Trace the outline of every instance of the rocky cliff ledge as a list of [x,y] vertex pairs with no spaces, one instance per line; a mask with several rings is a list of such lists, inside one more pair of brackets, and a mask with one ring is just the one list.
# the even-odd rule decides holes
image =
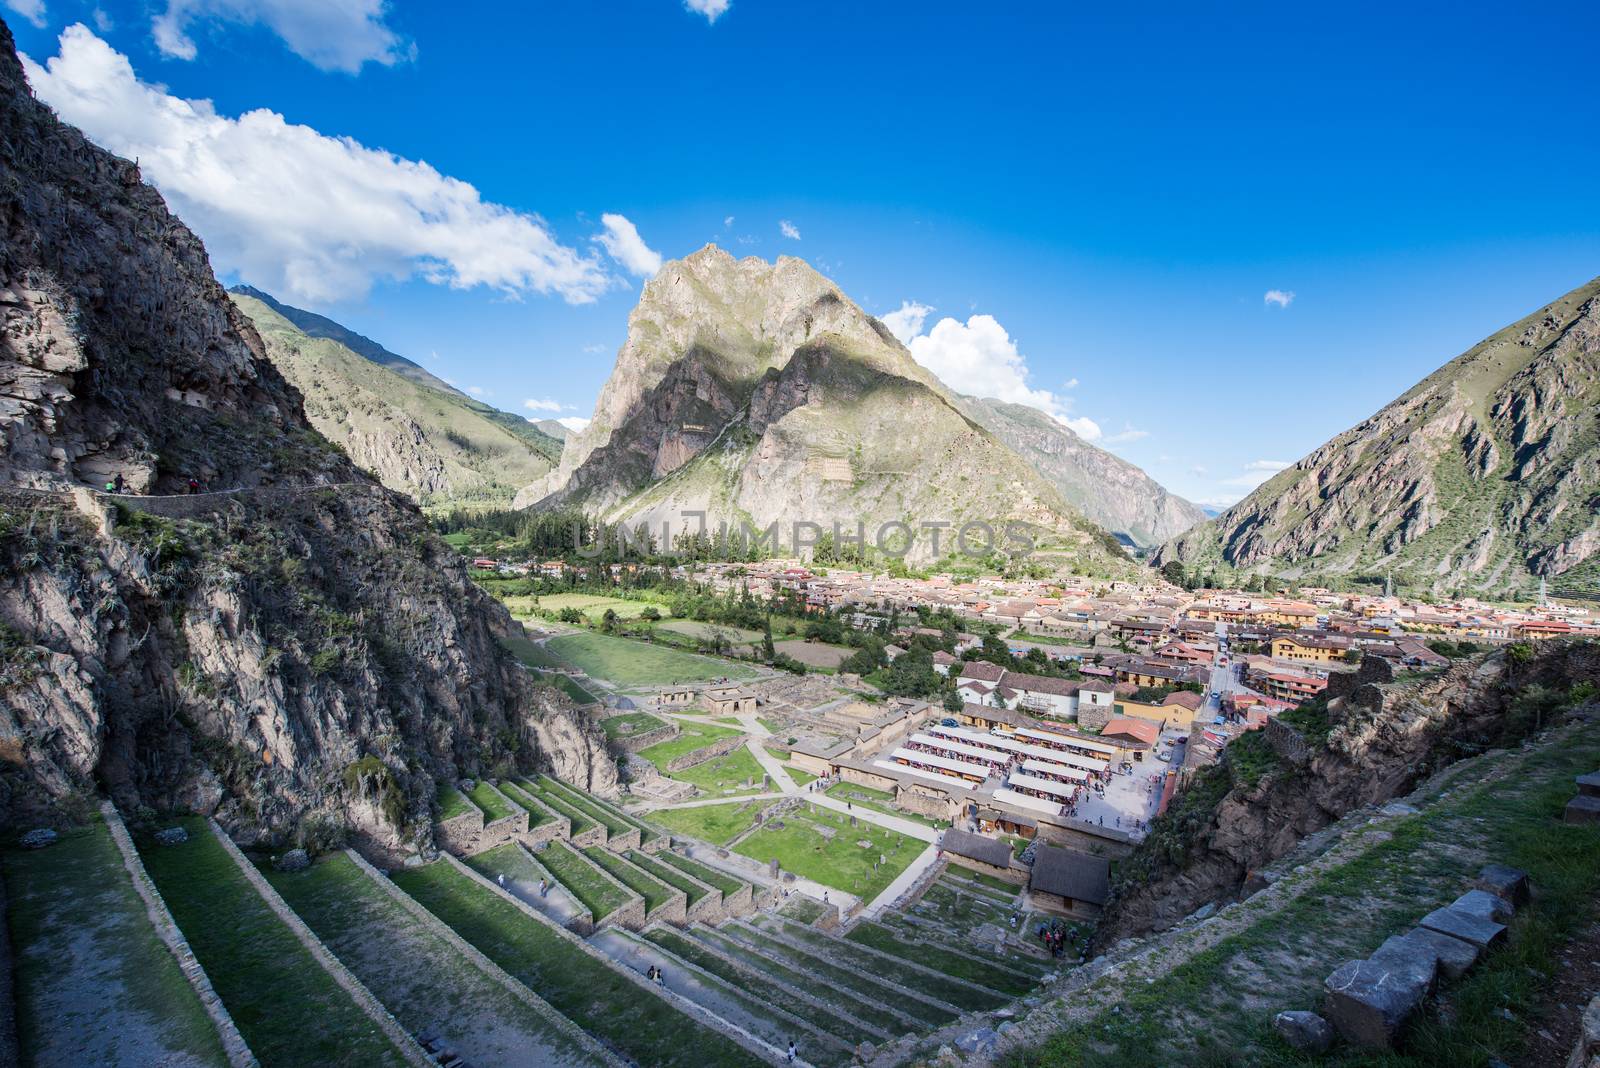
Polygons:
[[[0,822],[80,811],[94,791],[109,791],[123,810],[189,808],[215,814],[243,840],[332,839],[348,829],[376,848],[399,851],[428,844],[436,780],[536,764],[603,794],[615,779],[595,729],[556,691],[534,685],[496,640],[516,624],[471,584],[457,556],[432,534],[410,501],[377,485],[307,424],[299,395],[267,362],[260,338],[213,278],[203,245],[140,179],[136,165],[99,150],[31,97],[8,31],[0,24],[0,692]],[[95,489],[120,475],[134,495],[112,496]],[[209,493],[174,497],[193,478]]]
[[1592,693],[1575,685],[1600,679],[1600,642],[1559,642],[1532,649],[1524,646],[1457,663],[1441,673],[1393,677],[1384,661],[1369,660],[1356,675],[1334,675],[1325,707],[1319,703],[1288,714],[1282,723],[1234,741],[1220,765],[1197,772],[1136,853],[1118,865],[1113,897],[1097,934],[1097,946],[1109,946],[1126,937],[1163,930],[1206,904],[1226,900],[1246,889],[1252,874],[1293,849],[1302,839],[1359,808],[1388,801],[1455,760],[1514,742],[1553,722],[1573,700],[1592,701]]

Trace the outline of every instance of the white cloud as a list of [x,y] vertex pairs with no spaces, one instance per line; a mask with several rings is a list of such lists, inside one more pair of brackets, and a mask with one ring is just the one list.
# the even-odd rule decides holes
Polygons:
[[630,273],[638,276],[651,277],[659,271],[662,261],[661,255],[648,247],[640,236],[635,225],[623,215],[605,212],[601,218],[606,231],[593,239],[604,248],[608,255]]
[[1063,388],[1069,390],[1077,388],[1080,383],[1078,377],[1071,377],[1063,383]]
[[5,6],[10,10],[25,19],[36,27],[43,28],[46,24],[45,3],[41,0],[4,0]]
[[606,346],[597,343],[584,345],[582,349],[583,353],[596,354],[606,351]]
[[1293,302],[1296,294],[1292,291],[1287,291],[1276,289],[1270,289],[1265,293],[1263,298],[1264,304],[1286,308]]
[[1253,471],[1277,472],[1292,466],[1290,462],[1271,460],[1254,460],[1245,465],[1246,470]]
[[1226,509],[1242,499],[1243,494],[1237,493],[1225,493],[1206,497],[1194,498],[1194,503],[1203,507],[1217,509]]
[[735,218],[732,214],[724,218],[723,223],[723,228],[730,228],[734,225]]
[[289,49],[322,70],[356,73],[368,60],[386,65],[413,58],[415,50],[384,24],[387,0],[168,0],[166,10],[156,16],[151,24],[156,45],[166,57],[194,60],[198,49],[189,32],[193,25],[206,22],[236,23],[246,25],[264,24],[285,42]]
[[571,416],[573,417],[563,417],[556,420],[560,424],[573,432],[577,432],[581,431],[591,422],[590,418]]
[[1105,444],[1110,445],[1124,444],[1141,440],[1150,436],[1150,432],[1134,428],[1129,424],[1125,423],[1122,431],[1106,436],[1103,440]]
[[560,412],[565,406],[553,400],[546,398],[544,399],[526,399],[523,403],[524,407],[536,412]]
[[1101,428],[1091,419],[1070,415],[1071,401],[1045,390],[1032,389],[1028,384],[1029,372],[1025,361],[1005,329],[991,315],[974,315],[964,324],[953,318],[942,318],[927,335],[915,336],[907,344],[914,358],[957,392],[1031,406],[1048,414],[1086,440],[1095,441],[1102,437]]
[[882,316],[881,320],[894,336],[904,344],[909,345],[914,337],[920,334],[927,317],[936,308],[915,301],[905,300],[899,309]]
[[529,292],[558,293],[570,303],[588,303],[616,282],[596,257],[560,244],[540,217],[483,200],[473,185],[438,173],[433,167],[289,123],[279,114],[261,108],[234,119],[218,114],[210,101],[186,101],[138,81],[128,59],[79,24],[61,34],[60,53],[43,68],[23,56],[26,73],[37,95],[103,147],[134,159],[180,217],[201,235],[219,272],[232,272],[287,299],[315,304],[362,296],[377,278],[400,280],[416,277],[454,288],[484,286],[515,298]]
[[1244,465],[1243,474],[1223,480],[1220,485],[1241,487],[1252,489],[1271,478],[1276,473],[1292,466],[1289,462],[1270,460],[1255,460]]
[[801,234],[797,227],[789,220],[780,220],[779,227],[783,237],[798,241],[801,240]]
[[709,24],[713,23],[729,9],[731,0],[685,0],[685,6],[687,10],[705,16]]
[[476,397],[482,397],[490,395],[488,390],[480,386],[470,386],[466,388],[466,392]]

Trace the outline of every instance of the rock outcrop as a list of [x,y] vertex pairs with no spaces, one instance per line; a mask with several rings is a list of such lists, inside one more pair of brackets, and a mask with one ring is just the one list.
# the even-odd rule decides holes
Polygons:
[[1292,578],[1391,574],[1410,588],[1440,593],[1527,594],[1544,577],[1553,589],[1592,590],[1600,572],[1600,290],[1599,277],[1482,342],[1426,379],[1366,421],[1335,438],[1264,484],[1226,512],[1161,547],[1156,563],[1174,559],[1201,566],[1220,564]]
[[[759,530],[778,522],[786,547],[795,521],[856,533],[864,525],[871,543],[885,523],[904,523],[917,534],[908,557],[925,563],[949,551],[956,527],[968,522],[1031,524],[1055,563],[1095,574],[1131,574],[1133,566],[1115,540],[1066,502],[1054,485],[965,413],[961,400],[916,362],[892,334],[803,261],[785,257],[772,264],[709,247],[668,265],[649,283],[630,319],[630,333],[588,426],[568,442],[556,472],[517,499],[547,509],[578,507],[613,521],[685,528],[684,512],[704,512],[710,525],[747,523]],[[949,523],[937,552],[922,523]]]
[[[88,794],[107,791],[124,812],[176,808],[213,813],[243,840],[326,840],[348,828],[376,848],[398,850],[426,845],[436,780],[539,764],[601,791],[614,771],[589,724],[557,691],[533,685],[497,642],[517,624],[469,581],[459,557],[432,534],[413,502],[375,483],[310,426],[296,391],[269,362],[261,338],[216,282],[200,241],[172,215],[130,162],[101,151],[32,98],[8,31],[0,27],[0,593],[0,820],[46,819],[51,809],[86,815]],[[115,497],[96,488],[121,475],[132,493]],[[182,494],[192,478],[208,492]]]
[[1167,928],[1204,905],[1236,895],[1251,875],[1292,850],[1304,839],[1359,808],[1391,800],[1457,758],[1515,742],[1541,724],[1521,721],[1509,711],[1517,694],[1536,686],[1560,694],[1579,682],[1600,677],[1600,642],[1560,642],[1543,644],[1534,660],[1519,665],[1502,652],[1455,664],[1437,675],[1392,682],[1387,664],[1369,657],[1358,674],[1334,675],[1329,688],[1326,740],[1310,745],[1305,760],[1284,759],[1254,782],[1231,776],[1227,752],[1222,765],[1199,771],[1184,790],[1212,807],[1197,811],[1186,806],[1181,793],[1169,816],[1155,822],[1148,840],[1123,865],[1124,872],[1096,936],[1097,945],[1110,945],[1125,937]]

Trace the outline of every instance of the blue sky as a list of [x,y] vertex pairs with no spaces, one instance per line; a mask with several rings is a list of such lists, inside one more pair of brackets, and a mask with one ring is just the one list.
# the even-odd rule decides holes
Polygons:
[[1463,348],[1600,273],[1600,143],[1588,128],[1600,90],[1593,9],[1586,5],[1229,5],[1225,14],[1149,4],[1126,14],[1055,4],[609,0],[441,5],[370,0],[0,0],[42,97],[112,150],[136,155],[177,212],[206,239],[220,274],[329,314],[508,410],[550,400],[568,417],[585,417],[624,337],[643,271],[713,240],[740,254],[804,256],[873,314],[927,306],[913,351],[962,388],[992,387],[1048,408],[1189,498],[1218,505],[1367,415]]

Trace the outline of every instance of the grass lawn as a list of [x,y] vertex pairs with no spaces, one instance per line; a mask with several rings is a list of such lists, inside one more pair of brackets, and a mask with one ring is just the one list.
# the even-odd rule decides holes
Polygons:
[[190,840],[176,847],[141,842],[141,855],[151,876],[246,1042],[264,1065],[406,1065],[400,1053],[303,946],[254,889],[202,818],[183,819]]
[[508,780],[502,780],[500,786],[501,792],[509,799],[528,813],[528,825],[530,829],[551,818],[544,810],[533,803],[535,799],[515,782]]
[[18,1036],[24,1064],[130,1065],[169,1059],[172,1063],[226,1065],[218,1033],[172,955],[160,941],[104,822],[97,815],[89,827],[64,834],[53,846],[40,850],[9,850],[1,854],[8,900],[4,917],[15,952],[13,976]]
[[671,900],[674,896],[671,887],[626,863],[615,853],[600,847],[591,847],[582,851],[589,859],[643,898],[647,912],[652,911]]
[[665,765],[671,760],[703,748],[721,739],[741,734],[739,729],[683,720],[677,720],[682,732],[676,737],[641,750],[638,755],[655,764],[666,775]]
[[565,608],[575,608],[584,614],[591,622],[599,622],[607,609],[612,610],[618,618],[626,620],[636,619],[649,607],[653,606],[663,618],[669,614],[669,607],[661,602],[629,600],[589,594],[568,593],[541,596],[538,600],[538,608],[548,612],[558,613]]
[[396,871],[393,881],[512,975],[524,983],[579,1026],[620,1050],[627,1059],[664,1068],[744,1068],[752,1057],[728,1038],[700,1025],[658,997],[653,996],[611,966],[593,958],[557,930],[533,918],[446,863],[437,862],[422,868]]
[[803,787],[810,782],[819,777],[791,765],[785,765],[785,772],[796,785]]
[[732,626],[687,620],[673,620],[659,623],[655,629],[669,631],[698,641],[707,639],[719,632],[726,636],[732,643],[745,644],[760,641],[763,636],[761,632]]
[[437,798],[440,808],[440,821],[445,821],[473,810],[463,794],[455,787],[441,784],[437,793]]
[[535,853],[536,858],[546,867],[579,902],[589,909],[597,923],[630,900],[628,895],[598,874],[584,857],[563,842],[554,841]]
[[293,873],[263,872],[299,916],[412,1034],[432,1025],[467,1058],[475,1062],[530,1066],[549,1062],[580,1065],[597,1063],[579,1044],[481,970],[443,936],[424,925],[342,852],[321,859],[307,871]]
[[809,669],[830,672],[836,670],[842,662],[850,657],[856,651],[850,647],[800,640],[775,641],[774,649],[806,665]]
[[524,637],[507,637],[500,639],[501,644],[519,660],[524,666],[536,669],[550,669],[564,666],[562,662],[548,652],[544,646]]
[[[884,889],[927,847],[923,842],[861,821],[851,828],[848,815],[807,805],[782,819],[783,827],[764,826],[738,845],[735,851],[764,863],[777,859],[782,868],[822,884],[855,895],[868,902]],[[887,861],[873,870],[880,853]],[[865,847],[858,845],[861,840],[869,844]]]
[[578,704],[593,704],[600,703],[600,699],[580,684],[570,676],[559,672],[546,672],[541,674],[541,681],[560,689]]
[[471,800],[483,811],[486,824],[505,817],[513,815],[515,810],[487,782],[477,781],[470,792]]
[[680,870],[684,871],[703,882],[722,891],[725,897],[733,895],[748,885],[733,876],[699,863],[681,854],[669,850],[655,854],[656,858]]
[[755,802],[751,801],[689,808],[656,810],[650,814],[651,820],[677,835],[695,838],[719,846],[725,845],[753,824],[757,814],[774,803],[770,801]]
[[893,803],[893,795],[887,792],[847,782],[839,782],[824,791],[828,796],[856,806],[873,810],[923,824],[935,828],[948,827],[948,821],[902,810]]
[[606,827],[608,836],[624,834],[634,829],[642,829],[619,812],[585,793],[547,776],[540,776],[539,784],[548,796],[552,795],[585,813]]
[[581,632],[554,637],[547,642],[550,651],[594,677],[625,687],[655,687],[705,681],[725,677],[736,680],[753,677],[755,672],[743,665],[636,641],[589,632]]
[[605,718],[600,724],[608,739],[613,740],[620,738],[641,735],[665,726],[664,721],[646,712],[634,712]]
[[551,791],[540,782],[527,779],[518,779],[516,785],[527,791],[558,814],[568,817],[570,822],[570,834],[577,836],[597,825],[597,820],[573,804],[563,795]]
[[1009,995],[1022,996],[1034,987],[1035,983],[1029,975],[977,960],[970,954],[906,939],[889,927],[863,920],[854,926],[845,938],[881,951],[987,987]]
[[630,850],[627,855],[629,860],[660,881],[685,893],[688,905],[692,905],[708,895],[710,891],[692,880],[682,872],[666,864],[658,862],[652,855],[637,851]]
[[692,783],[706,793],[718,796],[734,796],[762,791],[765,772],[749,750],[742,747],[723,755],[670,774],[672,778]]

